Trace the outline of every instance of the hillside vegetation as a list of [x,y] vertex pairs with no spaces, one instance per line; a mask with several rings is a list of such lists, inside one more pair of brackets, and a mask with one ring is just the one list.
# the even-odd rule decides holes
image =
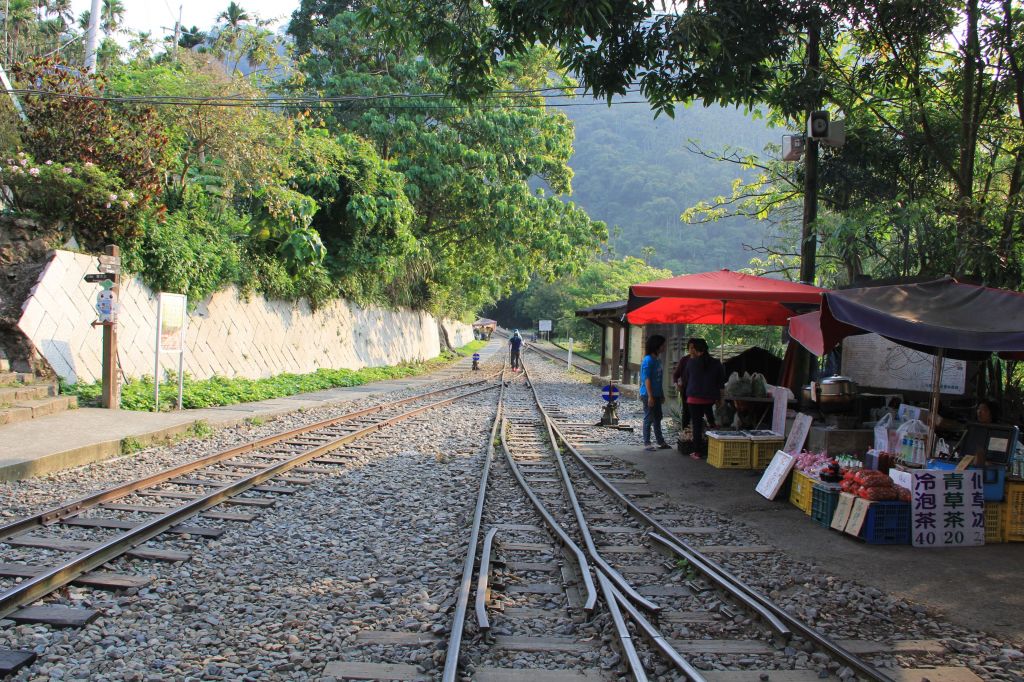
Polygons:
[[[752,177],[752,172],[732,163],[710,159],[691,151],[691,141],[702,149],[717,151],[731,148],[744,155],[761,152],[768,142],[778,143],[782,131],[770,131],[765,122],[735,109],[696,106],[677,109],[675,119],[664,115],[656,118],[647,105],[616,104],[612,106],[573,107],[566,110],[575,125],[576,135],[572,160],[574,199],[593,218],[606,222],[610,230],[609,248],[614,254],[634,256],[677,274],[723,268],[737,269],[748,266],[752,254],[743,245],[761,245],[766,225],[759,221],[737,218],[708,225],[685,224],[679,219],[686,209],[719,196],[730,196],[735,179]],[[624,101],[637,101],[633,95]]]

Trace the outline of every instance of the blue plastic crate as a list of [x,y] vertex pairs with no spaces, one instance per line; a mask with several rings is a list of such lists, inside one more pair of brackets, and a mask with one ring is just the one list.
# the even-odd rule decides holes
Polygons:
[[911,541],[911,508],[909,503],[896,501],[877,501],[870,504],[864,523],[859,535],[867,544],[890,545],[909,545]]
[[983,478],[984,488],[984,500],[997,502],[1003,500],[1005,496],[1006,480],[1006,467],[1003,465],[989,465],[984,468]]
[[813,485],[811,515],[812,521],[824,527],[829,528],[837,506],[839,498],[840,486],[836,484],[823,483]]
[[[986,465],[983,470],[979,467],[972,466],[968,469],[983,471],[984,496],[985,501],[999,502],[1005,498],[1006,478],[1006,466],[1001,464]],[[944,470],[952,470],[956,468],[956,462],[951,462],[947,460],[931,460],[928,464],[928,468]]]

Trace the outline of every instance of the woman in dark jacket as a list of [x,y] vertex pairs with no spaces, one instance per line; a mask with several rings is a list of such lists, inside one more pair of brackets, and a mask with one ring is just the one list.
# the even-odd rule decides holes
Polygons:
[[706,457],[707,451],[705,436],[705,418],[707,423],[714,424],[712,407],[721,400],[721,391],[726,379],[724,368],[720,361],[709,355],[707,342],[701,338],[692,338],[687,342],[690,358],[685,367],[686,402],[689,408],[692,422],[693,440],[695,450],[690,456],[695,459]]

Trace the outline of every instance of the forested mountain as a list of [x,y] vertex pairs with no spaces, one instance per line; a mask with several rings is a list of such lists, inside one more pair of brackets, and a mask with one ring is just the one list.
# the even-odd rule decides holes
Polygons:
[[[752,254],[741,245],[761,243],[764,225],[749,220],[729,219],[708,225],[689,225],[679,222],[682,211],[700,201],[730,195],[733,180],[751,173],[734,164],[711,160],[687,150],[689,140],[695,140],[704,150],[719,151],[728,146],[744,153],[761,153],[766,143],[780,141],[782,131],[769,130],[765,122],[737,110],[697,105],[678,108],[674,119],[663,116],[656,119],[647,105],[617,103],[612,106],[571,106],[563,109],[575,122],[575,152],[570,162],[575,173],[572,199],[594,219],[605,221],[612,233],[609,244],[615,254],[642,257],[655,267],[668,268],[677,274],[729,267],[733,269],[746,266]],[[645,246],[655,250],[648,258],[643,252]],[[578,98],[569,102],[593,102],[589,99]]]

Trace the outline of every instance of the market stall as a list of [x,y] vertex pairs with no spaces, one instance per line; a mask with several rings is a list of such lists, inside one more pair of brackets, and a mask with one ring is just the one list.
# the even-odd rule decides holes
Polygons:
[[497,322],[494,320],[486,318],[478,318],[472,325],[474,333],[474,337],[481,340],[488,340],[497,328]]
[[[726,325],[755,326],[784,326],[796,312],[818,307],[824,289],[804,284],[724,270],[685,275],[630,286],[626,318],[632,325],[677,324],[721,324],[723,339]],[[725,396],[748,403],[764,402],[773,408],[772,420],[764,425],[775,432],[756,429],[756,436],[737,434],[727,443],[722,439],[709,439],[708,460],[715,466],[722,468],[763,468],[766,463],[764,452],[769,456],[781,441],[789,390],[782,387],[773,386],[763,391]],[[723,360],[726,349],[723,343],[714,354]],[[770,381],[778,381],[780,376],[770,376]]]
[[943,370],[943,360],[983,359],[993,352],[1016,353],[1024,352],[1024,294],[972,285],[947,278],[923,283],[863,288],[823,293],[820,310],[792,318],[790,336],[819,356],[828,353],[844,338],[873,333],[899,345],[934,357],[931,361],[931,408],[904,406],[875,425],[873,447],[858,461],[848,462],[841,479],[828,485],[821,472],[835,468],[829,452],[812,456],[818,460],[801,463],[794,459],[790,498],[809,515],[822,508],[819,521],[872,542],[921,546],[958,546],[1024,539],[1024,491],[1016,425],[966,424],[966,434],[957,444],[941,444],[936,437],[941,395],[947,384]]

